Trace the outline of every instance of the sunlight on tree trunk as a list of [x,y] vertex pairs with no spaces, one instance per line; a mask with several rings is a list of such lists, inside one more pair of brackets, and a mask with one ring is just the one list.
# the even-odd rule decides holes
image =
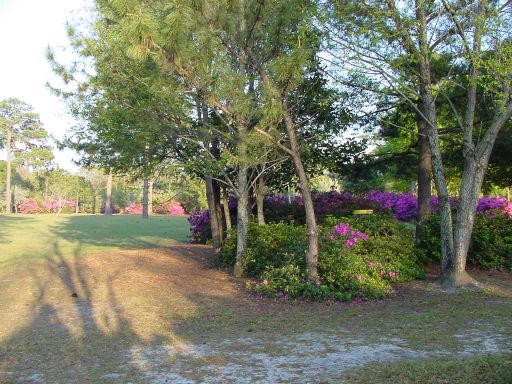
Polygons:
[[105,207],[104,214],[109,215],[113,214],[112,213],[111,201],[112,195],[112,180],[113,176],[111,167],[110,169],[109,167],[109,173],[107,177],[106,194]]

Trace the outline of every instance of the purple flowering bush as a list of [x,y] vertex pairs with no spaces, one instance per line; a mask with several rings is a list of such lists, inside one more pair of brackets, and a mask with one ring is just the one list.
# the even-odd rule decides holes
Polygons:
[[[119,206],[115,204],[111,204],[111,213],[114,214],[119,214],[121,210]],[[102,205],[100,209],[100,213],[104,214],[106,206],[104,205]]]
[[200,208],[196,208],[193,212],[192,211],[187,219],[190,224],[190,242],[195,243],[206,243],[208,239],[211,239],[210,217],[208,210],[201,210]]
[[[408,222],[414,221],[417,215],[418,207],[418,201],[414,195],[407,193],[402,194],[373,190],[363,195],[356,195],[334,191],[318,193],[313,194],[313,199],[317,220],[321,224],[330,216],[340,217],[351,215],[353,210],[362,209],[372,209],[377,213],[382,213],[392,216],[401,221]],[[298,196],[273,195],[264,197],[264,211],[267,224],[280,222],[305,224],[305,216],[302,197]],[[477,210],[478,214],[493,210],[500,210],[512,218],[512,203],[502,197],[484,197],[479,199]],[[194,241],[197,237],[201,238],[201,234],[209,230],[194,223],[191,228]],[[231,199],[229,204],[232,220],[236,221],[236,199]],[[432,213],[438,212],[438,197],[433,195],[430,202]],[[452,209],[456,210],[458,201],[457,197],[450,197],[449,201]],[[209,221],[202,221],[203,226],[209,225]]]
[[[406,225],[387,215],[376,215],[368,217],[349,217],[338,219],[328,216],[320,229],[319,279],[314,282],[306,280],[305,253],[307,249],[307,240],[306,229],[303,225],[280,223],[263,226],[251,225],[248,238],[248,253],[245,268],[246,276],[255,278],[259,281],[251,285],[251,289],[260,294],[276,297],[301,298],[312,300],[335,300],[348,301],[358,298],[372,299],[384,297],[391,292],[391,283],[414,279],[422,275],[423,271],[415,255],[413,233]],[[232,236],[224,244],[221,254],[221,260],[225,265],[234,266],[236,250],[236,239]]]

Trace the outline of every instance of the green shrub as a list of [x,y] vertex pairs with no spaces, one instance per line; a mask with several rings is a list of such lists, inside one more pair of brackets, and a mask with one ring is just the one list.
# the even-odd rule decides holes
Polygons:
[[[381,298],[387,295],[391,290],[391,283],[407,281],[423,276],[424,270],[421,266],[415,253],[413,232],[411,227],[388,216],[380,215],[373,215],[366,217],[359,217],[331,218],[327,219],[321,233],[321,253],[319,259],[319,272],[322,279],[325,283],[334,285],[338,290],[355,292],[369,298]],[[367,235],[368,239],[356,242],[352,247],[343,246],[344,238],[338,239],[331,239],[331,230],[340,221],[345,223]]]
[[[468,252],[468,257],[467,261],[469,265],[480,267],[484,269],[512,269],[512,219],[505,214],[499,211],[488,211],[481,214],[476,215],[472,236]],[[440,261],[441,257],[440,246],[439,226],[440,220],[438,214],[430,216],[425,225],[423,238],[418,242],[417,246],[418,252],[421,252],[428,261]]]
[[[281,223],[273,224],[262,226],[251,224],[248,231],[248,251],[245,260],[245,275],[248,277],[260,277],[267,267],[279,268],[291,264],[296,265],[304,269],[305,267],[305,260],[304,255],[307,248],[307,240],[305,226]],[[221,251],[220,258],[223,265],[228,266],[234,266],[236,259],[236,232],[233,231],[230,236],[224,243]]]
[[[424,272],[415,255],[413,232],[410,227],[388,216],[375,215],[367,217],[327,218],[325,224],[320,229],[319,281],[312,282],[305,279],[305,255],[307,248],[306,227],[282,223],[263,226],[250,225],[245,275],[261,279],[258,283],[252,284],[252,288],[257,292],[267,296],[296,298],[300,297],[311,300],[351,300],[357,297],[380,299],[389,294],[391,290],[391,283],[406,281],[420,277]],[[236,241],[234,234],[224,244],[220,259],[226,265],[235,265]],[[337,233],[333,236],[333,228],[341,222],[345,223],[338,228],[344,235]]]

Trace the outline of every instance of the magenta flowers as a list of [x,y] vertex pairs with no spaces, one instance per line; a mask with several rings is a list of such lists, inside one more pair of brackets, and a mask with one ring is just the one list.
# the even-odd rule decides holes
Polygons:
[[350,248],[360,240],[365,240],[369,237],[361,231],[356,231],[351,229],[349,223],[341,222],[335,226],[329,236],[329,240],[333,240],[338,237],[346,238],[345,246]]

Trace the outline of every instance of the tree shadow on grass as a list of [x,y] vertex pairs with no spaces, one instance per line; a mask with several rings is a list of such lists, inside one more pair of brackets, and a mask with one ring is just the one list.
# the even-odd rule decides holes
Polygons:
[[133,215],[113,216],[83,215],[85,216],[73,216],[65,217],[65,220],[55,223],[50,229],[52,233],[65,240],[78,243],[82,245],[91,245],[101,247],[113,247],[126,249],[159,247],[173,243],[186,241],[189,232],[188,223],[184,217],[164,217],[154,216],[147,219],[142,219],[138,216]]
[[87,262],[80,254],[80,248],[76,249],[72,258],[64,257],[55,243],[52,257],[47,258],[44,270],[29,271],[32,287],[26,286],[21,288],[32,289],[36,294],[32,302],[24,304],[30,308],[20,320],[21,326],[5,341],[0,344],[0,383],[62,383],[143,382],[146,373],[143,368],[133,363],[129,351],[135,347],[163,345],[175,342],[172,329],[168,329],[165,335],[153,332],[141,332],[140,326],[134,326],[135,318],[126,312],[125,303],[119,300],[120,294],[123,290],[123,265],[115,266],[94,273],[93,268],[98,267]]

